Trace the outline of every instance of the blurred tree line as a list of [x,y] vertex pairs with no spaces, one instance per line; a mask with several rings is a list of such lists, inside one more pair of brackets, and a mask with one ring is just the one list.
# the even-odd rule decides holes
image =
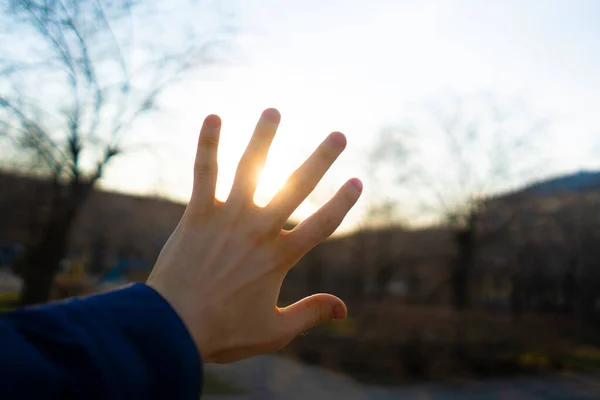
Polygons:
[[[369,182],[378,189],[363,222],[355,234],[323,244],[308,254],[298,272],[291,271],[289,288],[305,274],[306,290],[294,296],[320,291],[333,291],[356,305],[371,301],[385,302],[391,295],[389,290],[402,292],[405,303],[417,305],[450,305],[457,311],[481,307],[487,301],[485,291],[504,291],[504,308],[518,315],[527,310],[575,313],[589,319],[599,314],[596,244],[600,236],[599,210],[600,173],[581,173],[531,184],[539,175],[544,176],[547,162],[541,145],[547,141],[547,122],[501,108],[488,95],[463,101],[452,99],[444,110],[434,109],[425,113],[422,124],[408,123],[384,131],[370,160],[373,171]],[[438,271],[423,277],[419,269],[427,263]],[[411,216],[424,219],[412,227],[407,221]],[[557,190],[541,191],[539,185],[555,185]],[[426,280],[437,282],[434,287],[428,287]]]

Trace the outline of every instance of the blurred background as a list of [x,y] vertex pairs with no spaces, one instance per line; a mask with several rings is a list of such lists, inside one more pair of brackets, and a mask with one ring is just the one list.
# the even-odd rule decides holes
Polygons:
[[283,120],[260,180],[255,202],[263,206],[328,133],[337,129],[348,136],[348,149],[289,222],[289,229],[319,208],[345,180],[358,175],[365,183],[364,195],[333,237],[307,254],[285,280],[280,299],[282,307],[315,292],[332,292],[348,302],[349,319],[318,328],[294,340],[284,351],[224,366],[206,366],[205,398],[238,399],[550,398],[559,399],[600,398],[600,155],[600,3],[594,0],[469,1],[465,0],[280,1],[142,0],[1,0],[0,17],[0,308],[4,310],[102,291],[145,279],[183,211],[191,189],[194,151],[200,125],[207,114],[218,113],[223,119],[217,198],[226,199],[238,161],[263,108],[278,107]]

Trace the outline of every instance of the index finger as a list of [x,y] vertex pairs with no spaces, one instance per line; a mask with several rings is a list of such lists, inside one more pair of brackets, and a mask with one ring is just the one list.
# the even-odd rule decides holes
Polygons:
[[194,180],[192,196],[190,203],[194,211],[199,211],[204,212],[214,205],[218,170],[217,160],[218,146],[220,134],[221,120],[217,115],[211,114],[205,118],[199,137],[194,165]]
[[240,208],[252,203],[254,193],[256,189],[259,172],[265,162],[269,148],[273,140],[281,118],[280,113],[275,109],[271,108],[265,110],[262,114],[256,126],[255,130],[245,151],[238,165],[234,179],[230,195],[227,200],[227,204],[234,208]]

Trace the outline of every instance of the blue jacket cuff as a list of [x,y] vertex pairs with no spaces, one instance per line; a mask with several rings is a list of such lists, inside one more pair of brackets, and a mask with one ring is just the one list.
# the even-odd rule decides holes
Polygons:
[[88,297],[81,301],[95,308],[107,318],[114,321],[136,349],[138,354],[143,358],[153,380],[152,385],[154,393],[163,393],[170,398],[191,398],[198,399],[202,388],[202,364],[198,350],[190,334],[179,316],[162,296],[146,284],[137,283],[124,288]]

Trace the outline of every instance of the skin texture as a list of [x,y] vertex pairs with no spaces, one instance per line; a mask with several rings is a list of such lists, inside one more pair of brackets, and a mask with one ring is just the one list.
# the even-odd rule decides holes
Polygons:
[[312,191],[328,169],[346,146],[345,136],[338,132],[331,133],[308,159],[291,176],[284,187],[266,207],[255,206],[253,200],[258,174],[263,165],[280,120],[279,111],[269,108],[262,113],[249,144],[238,166],[231,192],[226,202],[215,200],[217,176],[217,151],[222,120],[216,115],[208,115],[200,132],[194,168],[194,184],[190,201],[179,224],[162,250],[147,283],[161,294],[180,316],[194,340],[204,362],[226,363],[281,349],[295,337],[318,324],[347,317],[347,308],[342,300],[330,294],[315,294],[284,308],[277,308],[277,301],[282,283],[287,273],[307,252],[332,234],[358,199],[362,190],[362,183],[356,177],[350,180],[317,212],[289,232],[281,229],[291,214]]

